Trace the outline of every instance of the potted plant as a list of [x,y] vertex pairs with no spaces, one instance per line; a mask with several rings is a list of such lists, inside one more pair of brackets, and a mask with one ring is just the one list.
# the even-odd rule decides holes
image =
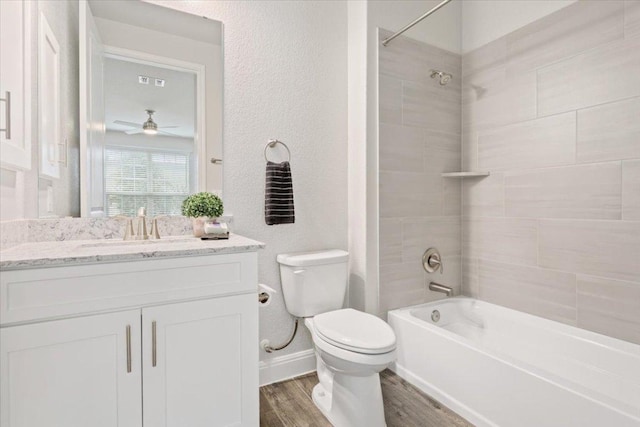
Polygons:
[[204,233],[204,226],[207,221],[214,221],[223,214],[223,202],[217,195],[207,192],[201,192],[189,196],[182,202],[182,215],[193,218],[193,232],[195,237],[201,237]]

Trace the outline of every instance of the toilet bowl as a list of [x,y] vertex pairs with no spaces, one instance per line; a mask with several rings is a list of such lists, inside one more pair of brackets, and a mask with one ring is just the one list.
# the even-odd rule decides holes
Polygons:
[[298,317],[304,317],[306,326],[312,335],[316,355],[319,383],[314,387],[312,395],[314,403],[335,427],[386,427],[379,373],[395,360],[396,337],[390,326],[378,317],[349,308],[341,309],[346,291],[348,253],[336,250],[308,253],[278,255],[280,266],[285,303],[289,312]]
[[[396,359],[395,336],[392,329],[387,324],[377,317],[350,309],[345,309],[325,313],[313,318],[305,318],[305,324],[311,332],[316,353],[319,383],[313,389],[312,397],[315,404],[332,424],[337,427],[349,427],[364,426],[379,427],[386,426],[379,373]],[[330,336],[325,336],[319,327],[325,319],[335,317],[347,320],[354,316],[359,319],[355,324],[368,326],[368,332],[378,332],[378,338],[368,341],[359,338],[357,345],[350,341],[350,334],[337,328],[330,331],[345,340],[337,342]],[[352,330],[354,323],[345,323],[341,325]]]

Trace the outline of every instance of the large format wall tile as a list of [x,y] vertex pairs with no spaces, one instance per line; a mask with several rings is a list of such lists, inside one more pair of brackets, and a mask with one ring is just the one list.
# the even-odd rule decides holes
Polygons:
[[470,258],[463,255],[462,262],[462,293],[467,296],[478,298],[480,297],[480,285],[479,280],[478,265],[480,261],[476,258]]
[[402,81],[382,75],[379,75],[379,117],[380,123],[402,124]]
[[463,84],[463,126],[464,130],[475,129],[484,129],[536,118],[536,73],[532,72],[507,78],[505,68],[499,67],[472,74],[465,78]]
[[504,181],[504,174],[500,173],[494,173],[487,177],[477,178],[465,178],[463,184],[463,195],[462,202],[465,216],[475,217],[484,216],[505,216],[505,201],[504,196],[505,192]]
[[487,261],[479,261],[479,267],[480,297],[485,300],[536,315],[570,324],[576,324],[576,278],[575,274],[533,267],[518,266]]
[[571,164],[575,163],[576,117],[574,112],[528,121],[480,133],[478,143],[478,158],[479,168],[493,171],[498,169],[505,170],[553,166]]
[[622,218],[625,220],[629,220],[640,221],[640,160],[636,160],[632,161],[626,161],[622,162]]
[[624,280],[638,280],[640,276],[640,222],[622,221],[570,220],[549,220],[539,221],[539,265],[543,267],[586,274],[590,274]]
[[640,96],[630,99],[606,104],[578,111],[577,122],[577,162],[593,162],[634,158],[640,158]]
[[499,67],[504,67],[506,59],[506,37],[500,37],[499,39],[492,41],[472,51],[462,55],[462,73],[464,78],[471,74],[481,71],[486,71],[487,69]]
[[381,313],[391,309],[412,305],[423,302],[425,297],[424,272],[420,263],[409,263],[405,264],[381,265],[379,283],[380,283],[379,304]]
[[389,124],[381,123],[379,133],[379,166],[381,171],[391,171],[424,172],[424,160],[421,154],[423,150],[425,138],[423,129]]
[[404,82],[402,96],[402,116],[403,124],[454,134],[459,134],[461,109],[460,90],[448,85],[442,86],[434,80],[425,84],[410,82]]
[[608,219],[622,219],[621,180],[621,166],[619,162],[611,162],[576,166],[571,166],[507,173],[505,179],[505,195],[506,215],[512,217],[557,218]]
[[604,43],[623,38],[623,28],[624,8],[623,1],[579,1],[554,13],[532,23],[507,35],[507,54],[508,58],[507,69],[507,74],[517,74],[544,66],[571,56]]
[[[461,154],[460,150],[461,142],[461,138],[459,134],[452,134],[427,130],[426,129],[423,149],[424,167],[425,172],[435,172],[439,173],[446,172],[459,171],[461,166]],[[413,154],[420,158],[420,151]]]
[[[640,282],[640,0],[590,1],[577,2],[462,56],[462,170],[489,170],[492,176],[479,180],[463,180],[462,287],[466,294],[521,310],[640,343],[640,321],[629,313],[640,316],[640,300],[637,289]],[[590,285],[584,284],[586,275],[604,277],[609,279],[589,279]],[[576,291],[576,274],[583,282]]]
[[401,221],[397,219],[387,219],[381,218],[379,221],[379,249],[380,265],[397,264],[402,262],[402,230]]
[[424,186],[415,188],[413,193],[380,192],[379,199],[380,218],[397,218],[410,217],[433,216],[440,216],[442,213],[442,202],[441,185],[430,185],[426,190]]
[[387,218],[393,217],[397,218],[421,216],[438,216],[442,214],[442,205],[443,201],[441,179],[438,172],[426,173],[379,171],[379,182],[380,218]]
[[[380,73],[405,81],[411,81],[423,84],[429,84],[436,81],[431,80],[429,70],[434,69],[441,70],[453,75],[453,80],[446,86],[451,87],[460,87],[460,76],[461,60],[460,55],[412,39],[408,37],[399,37],[386,46],[380,46],[379,53],[379,69]],[[380,29],[380,42],[393,33]]]
[[439,173],[435,172],[429,173],[401,172],[397,171],[381,171],[379,174],[379,183],[380,193],[409,194],[420,192],[426,187],[431,187],[426,185],[428,183],[439,176]]
[[589,276],[578,275],[577,292],[578,326],[593,331],[640,344],[640,282],[628,282]]
[[636,0],[625,0],[625,13],[624,22],[625,26],[624,29],[625,37],[634,37],[640,35],[640,1]]
[[619,42],[609,43],[541,69],[538,72],[538,115],[543,116],[588,107],[617,100],[640,95],[640,37],[631,37]]
[[523,265],[536,265],[537,259],[537,220],[505,218],[485,218],[463,218],[463,252],[465,257],[488,259],[496,262],[500,262]]
[[[424,252],[430,247],[435,247],[438,249],[445,260],[450,257],[459,257],[461,254],[461,217],[438,217],[436,218],[431,218],[409,219],[404,221],[402,225],[402,258],[403,262],[415,262],[420,263]],[[445,265],[445,269],[451,268]]]
[[462,171],[474,171],[478,170],[478,133],[474,131],[465,131],[462,136]]
[[442,214],[446,216],[461,216],[462,208],[462,180],[457,179],[441,178],[442,185],[443,199]]

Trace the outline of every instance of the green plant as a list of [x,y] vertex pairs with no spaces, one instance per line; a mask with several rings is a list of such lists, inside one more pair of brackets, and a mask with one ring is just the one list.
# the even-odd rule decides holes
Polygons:
[[201,192],[189,196],[182,202],[182,214],[187,217],[218,217],[223,214],[224,209],[222,200],[217,195],[206,192]]

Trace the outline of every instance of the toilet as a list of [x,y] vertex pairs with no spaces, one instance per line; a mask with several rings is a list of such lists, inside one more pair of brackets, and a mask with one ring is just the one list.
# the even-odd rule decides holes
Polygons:
[[386,427],[379,373],[396,359],[396,337],[391,327],[378,317],[349,308],[343,309],[348,277],[348,253],[341,250],[326,250],[315,252],[281,254],[276,257],[280,267],[283,294],[287,310],[294,316],[304,319],[304,323],[311,333],[315,349],[319,382],[313,389],[312,397],[315,404],[330,422],[336,427]]

